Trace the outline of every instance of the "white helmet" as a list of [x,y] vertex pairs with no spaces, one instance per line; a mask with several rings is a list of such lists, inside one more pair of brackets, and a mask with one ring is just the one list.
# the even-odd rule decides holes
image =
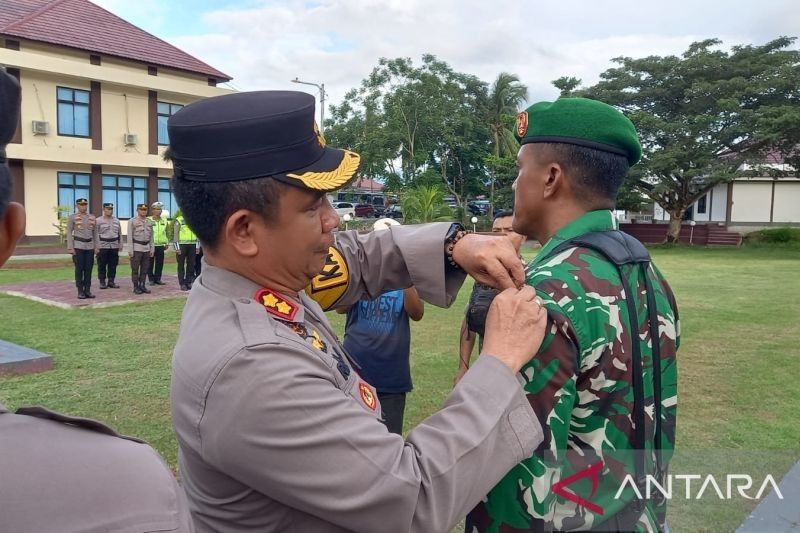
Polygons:
[[377,220],[373,224],[373,230],[376,231],[389,229],[390,226],[401,225],[397,220],[390,218],[382,218]]

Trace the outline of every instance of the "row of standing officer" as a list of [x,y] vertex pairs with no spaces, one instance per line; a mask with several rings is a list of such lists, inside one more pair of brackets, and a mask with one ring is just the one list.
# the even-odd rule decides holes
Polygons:
[[[199,274],[202,252],[196,250],[197,238],[179,214],[173,221],[161,216],[163,205],[160,201],[151,205],[152,215],[147,217],[147,204],[138,204],[136,216],[130,219],[128,226],[128,242],[132,273],[132,282],[135,294],[150,293],[144,281],[149,277],[151,284],[164,285],[161,281],[165,251],[170,242],[174,243],[178,264],[178,276],[181,289],[188,290],[194,279]],[[91,291],[91,280],[95,254],[98,261],[98,276],[101,289],[120,288],[116,281],[116,271],[119,261],[119,252],[123,249],[122,228],[119,219],[113,215],[114,203],[103,203],[103,216],[97,217],[88,212],[88,200],[80,197],[76,202],[76,212],[67,219],[67,247],[75,266],[75,281],[79,299],[95,298]],[[168,228],[173,230],[170,238]]]

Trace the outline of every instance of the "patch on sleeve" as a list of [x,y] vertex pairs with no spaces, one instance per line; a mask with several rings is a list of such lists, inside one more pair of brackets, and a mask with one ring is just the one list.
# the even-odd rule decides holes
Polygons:
[[262,305],[263,305],[267,312],[282,320],[292,321],[296,315],[299,308],[295,303],[288,300],[278,293],[266,288],[262,288],[254,295],[254,299]]
[[349,268],[342,254],[336,248],[330,247],[322,272],[312,279],[311,284],[305,289],[309,296],[319,304],[324,311],[330,310],[339,300],[343,296],[347,289],[349,284]]
[[371,386],[370,387],[367,383],[363,382],[359,382],[359,390],[360,396],[365,405],[369,408],[374,411],[377,407],[377,403],[375,393]]

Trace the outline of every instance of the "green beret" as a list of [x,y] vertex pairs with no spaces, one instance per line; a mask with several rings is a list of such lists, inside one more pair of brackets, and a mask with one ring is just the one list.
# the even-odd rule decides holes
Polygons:
[[611,106],[599,101],[583,98],[562,98],[552,102],[537,102],[518,114],[515,133],[520,144],[544,142],[573,144],[625,156],[631,166],[637,163],[641,158],[642,150],[635,127],[627,117]]

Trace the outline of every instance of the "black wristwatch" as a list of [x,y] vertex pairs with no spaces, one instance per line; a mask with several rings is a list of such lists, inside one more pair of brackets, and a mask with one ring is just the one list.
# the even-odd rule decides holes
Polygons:
[[453,223],[446,234],[444,241],[444,248],[446,265],[454,269],[460,269],[460,266],[454,261],[452,256],[454,247],[458,240],[460,240],[467,232],[464,227],[464,226],[459,223]]

